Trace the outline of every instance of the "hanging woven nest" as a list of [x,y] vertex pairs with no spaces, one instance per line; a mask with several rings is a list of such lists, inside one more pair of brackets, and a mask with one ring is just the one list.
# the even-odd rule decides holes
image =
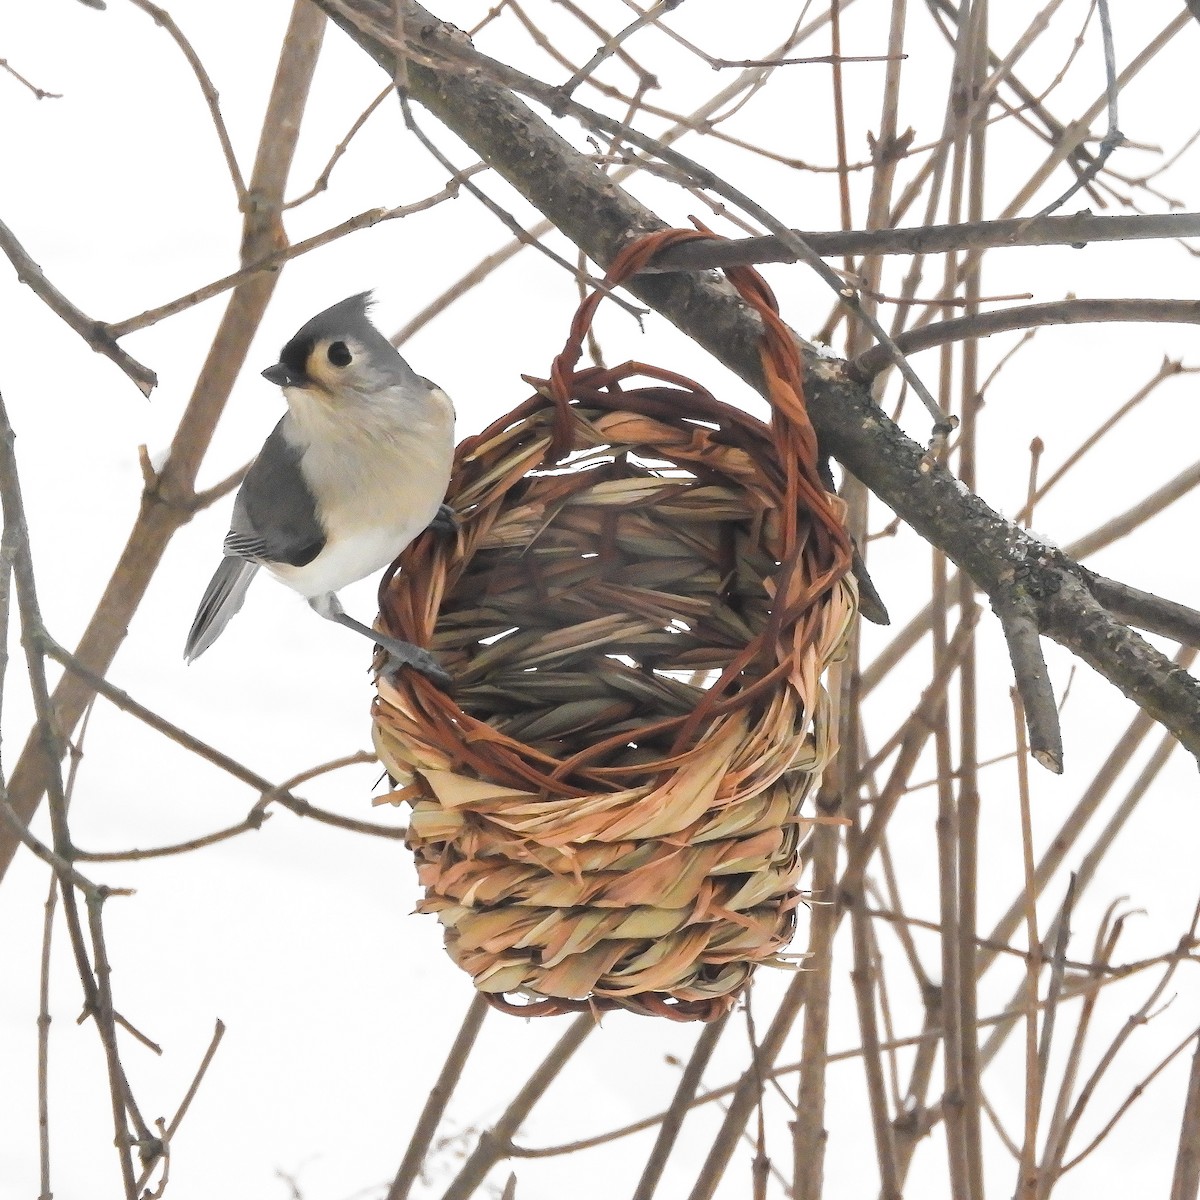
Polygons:
[[[758,962],[779,962],[794,930],[802,804],[835,749],[822,671],[841,654],[857,604],[841,502],[825,491],[817,473],[815,436],[804,407],[800,357],[763,279],[748,267],[727,274],[763,318],[762,360],[774,412],[771,426],[718,401],[688,378],[640,364],[576,370],[600,293],[589,296],[576,315],[567,345],[532,398],[459,446],[447,500],[463,521],[456,539],[427,532],[406,550],[380,588],[381,624],[392,635],[430,647],[457,683],[449,696],[412,671],[378,679],[374,743],[397,788],[387,799],[412,805],[408,837],[425,893],[418,910],[440,917],[449,953],[497,1007],[526,1016],[619,1007],[686,1020],[714,1020],[731,1007]],[[641,240],[621,255],[605,278],[614,287],[668,244],[700,234],[674,229]]]

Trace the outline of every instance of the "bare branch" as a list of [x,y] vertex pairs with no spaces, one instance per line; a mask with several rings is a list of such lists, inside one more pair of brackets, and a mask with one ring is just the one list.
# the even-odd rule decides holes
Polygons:
[[19,282],[26,284],[37,295],[94,350],[113,361],[137,386],[144,396],[148,397],[157,383],[157,374],[124,351],[100,323],[87,316],[50,283],[39,266],[29,255],[9,228],[0,220],[0,245],[15,269]]
[[[453,181],[443,189],[414,203],[390,209],[374,208],[358,214],[321,233],[281,249],[273,250],[233,272],[165,304],[106,327],[115,336],[121,336],[153,325],[265,273],[276,271],[285,263],[351,234],[388,220],[399,219],[424,211],[457,195],[460,183]],[[464,179],[486,168],[481,162],[458,173]]]
[[165,29],[184,55],[195,76],[205,100],[236,193],[239,209],[246,203],[247,191],[220,106],[219,95],[203,63],[188,39],[168,12],[149,0],[130,0],[133,4],[151,17],[157,25]]
[[490,1169],[509,1155],[512,1139],[532,1109],[588,1035],[596,1026],[594,1016],[585,1012],[575,1018],[549,1054],[532,1074],[497,1122],[479,1141],[444,1194],[443,1200],[469,1200]]
[[1000,621],[1008,647],[1017,687],[1020,693],[1029,736],[1030,752],[1039,764],[1058,775],[1063,771],[1063,750],[1057,706],[1041,646],[1035,606],[1021,593],[1020,586],[1014,582],[1013,586],[1001,588],[992,598],[992,606]]
[[326,164],[310,189],[299,196],[286,202],[283,206],[285,211],[302,205],[328,188],[330,178],[337,163],[349,148],[350,143],[366,122],[393,91],[393,85],[389,84],[374,99],[355,121],[347,133],[335,148]]
[[683,0],[658,0],[636,19],[617,33],[611,36],[596,52],[591,59],[572,76],[561,88],[564,97],[569,97],[581,82],[587,78],[631,36],[645,26],[656,23],[662,15],[680,6]]
[[1166,637],[1180,643],[1200,648],[1200,612],[1178,603],[1164,599],[1142,590],[1101,576],[1089,575],[1087,581],[1090,589],[1100,603],[1119,619],[1137,628]]
[[[1195,1200],[1200,1193],[1200,1040],[1193,1055],[1181,1125],[1180,1137],[1170,1196],[1170,1200]],[[1195,0],[1195,10],[1200,21],[1200,0]]]
[[474,996],[436,1082],[430,1092],[395,1178],[385,1200],[407,1200],[413,1184],[417,1181],[440,1122],[472,1051],[489,1008],[486,997],[478,991]]
[[[1015,330],[1047,325],[1111,322],[1154,322],[1200,324],[1200,302],[1192,300],[1132,299],[1074,299],[1020,306],[935,322],[899,335],[896,342],[903,353],[910,354],[943,344]],[[857,378],[869,379],[891,364],[882,347],[872,347],[850,364],[849,369]]]
[[[796,231],[822,257],[853,255],[924,255],[1060,244],[1081,249],[1093,242],[1200,237],[1200,213],[1139,214],[1106,216],[1083,212],[1074,215],[1008,219],[957,224],[824,232]],[[643,274],[704,270],[728,266],[799,261],[775,234],[742,239],[687,242],[668,248],[643,270]]]
[[291,787],[317,774],[352,763],[374,761],[374,755],[361,752],[305,772],[282,784],[276,785],[138,702],[86,665],[47,635],[40,639],[45,653],[60,663],[97,693],[182,747],[216,766],[260,793],[261,797],[249,816],[236,826],[186,843],[152,850],[138,850],[107,854],[92,853],[80,854],[81,858],[112,861],[165,856],[221,841],[245,830],[258,828],[262,823],[262,808],[275,801],[295,814],[350,831],[393,839],[404,839],[404,829],[360,820],[321,809],[291,792]]
[[1111,25],[1107,0],[1096,0],[1099,13],[1104,57],[1108,114],[1108,128],[1095,156],[1069,189],[1039,212],[1039,216],[1049,215],[1095,179],[1115,149],[1126,141],[1118,128],[1118,97],[1119,91]]
[[686,1114],[691,1106],[705,1070],[729,1019],[728,1013],[703,1029],[681,1076],[670,1105],[664,1114],[659,1132],[631,1200],[651,1200],[673,1148],[678,1140]]
[[0,58],[0,68],[6,72],[30,91],[37,100],[50,98],[55,99],[62,98],[61,94],[49,92],[35,85],[13,67],[6,58]]
[[170,1153],[170,1144],[198,1091],[219,1047],[226,1028],[223,1022],[217,1019],[213,1035],[188,1089],[170,1122],[162,1127],[161,1148],[157,1153],[143,1155],[144,1167],[136,1186],[140,1197],[161,1154],[164,1161],[164,1184],[166,1163]]

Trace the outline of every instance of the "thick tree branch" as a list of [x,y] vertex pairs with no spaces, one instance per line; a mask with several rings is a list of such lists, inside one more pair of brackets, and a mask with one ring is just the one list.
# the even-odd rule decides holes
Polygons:
[[[1099,606],[1070,562],[1000,516],[975,495],[963,492],[949,472],[923,462],[923,451],[883,414],[841,363],[815,358],[809,359],[809,409],[824,446],[925,538],[942,549],[992,598],[1016,576],[1032,602],[1040,629],[1069,647],[1170,729],[1191,752],[1200,754],[1200,685]],[[475,52],[465,37],[413,2],[406,28],[411,93],[593,259],[607,264],[629,240],[661,227],[663,223],[580,154],[504,84],[519,87],[583,120],[590,112],[547,86]],[[679,274],[635,279],[629,289],[755,387],[762,388],[758,321],[730,290],[705,278]],[[395,68],[392,10],[376,0],[314,0],[390,75]]]

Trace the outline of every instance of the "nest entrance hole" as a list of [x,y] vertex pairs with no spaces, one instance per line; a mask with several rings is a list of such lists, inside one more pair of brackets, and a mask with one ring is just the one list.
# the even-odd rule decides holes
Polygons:
[[[457,678],[455,699],[467,713],[501,733],[562,762],[584,756],[591,768],[634,770],[669,754],[678,729],[729,664],[765,628],[771,612],[767,582],[779,567],[772,546],[777,522],[763,498],[720,469],[719,453],[707,467],[680,461],[655,444],[603,440],[578,448],[552,467],[532,471],[514,487],[441,605],[435,647]],[[574,408],[578,432],[598,437],[608,414]],[[710,441],[718,428],[706,422],[680,421]],[[724,454],[742,457],[745,452],[728,445]]]

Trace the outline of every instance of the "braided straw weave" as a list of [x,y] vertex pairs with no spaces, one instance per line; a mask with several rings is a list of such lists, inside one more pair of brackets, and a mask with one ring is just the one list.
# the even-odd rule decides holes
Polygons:
[[[527,1015],[619,1007],[686,1020],[713,1020],[731,1007],[757,962],[779,961],[794,929],[801,805],[834,750],[822,670],[841,653],[857,604],[840,501],[826,492],[817,473],[815,436],[804,407],[800,358],[765,282],[750,268],[733,268],[728,278],[763,317],[762,362],[773,406],[772,426],[719,402],[690,379],[640,364],[575,370],[600,292],[580,305],[566,347],[533,397],[458,448],[448,500],[463,521],[456,538],[427,532],[408,548],[380,587],[381,623],[391,634],[431,648],[457,681],[451,696],[410,670],[379,679],[374,718],[376,748],[397,785],[389,800],[412,804],[408,839],[425,893],[419,910],[439,915],[450,954],[498,1008]],[[611,287],[638,271],[660,248],[699,233],[669,229],[628,247],[605,277]]]

